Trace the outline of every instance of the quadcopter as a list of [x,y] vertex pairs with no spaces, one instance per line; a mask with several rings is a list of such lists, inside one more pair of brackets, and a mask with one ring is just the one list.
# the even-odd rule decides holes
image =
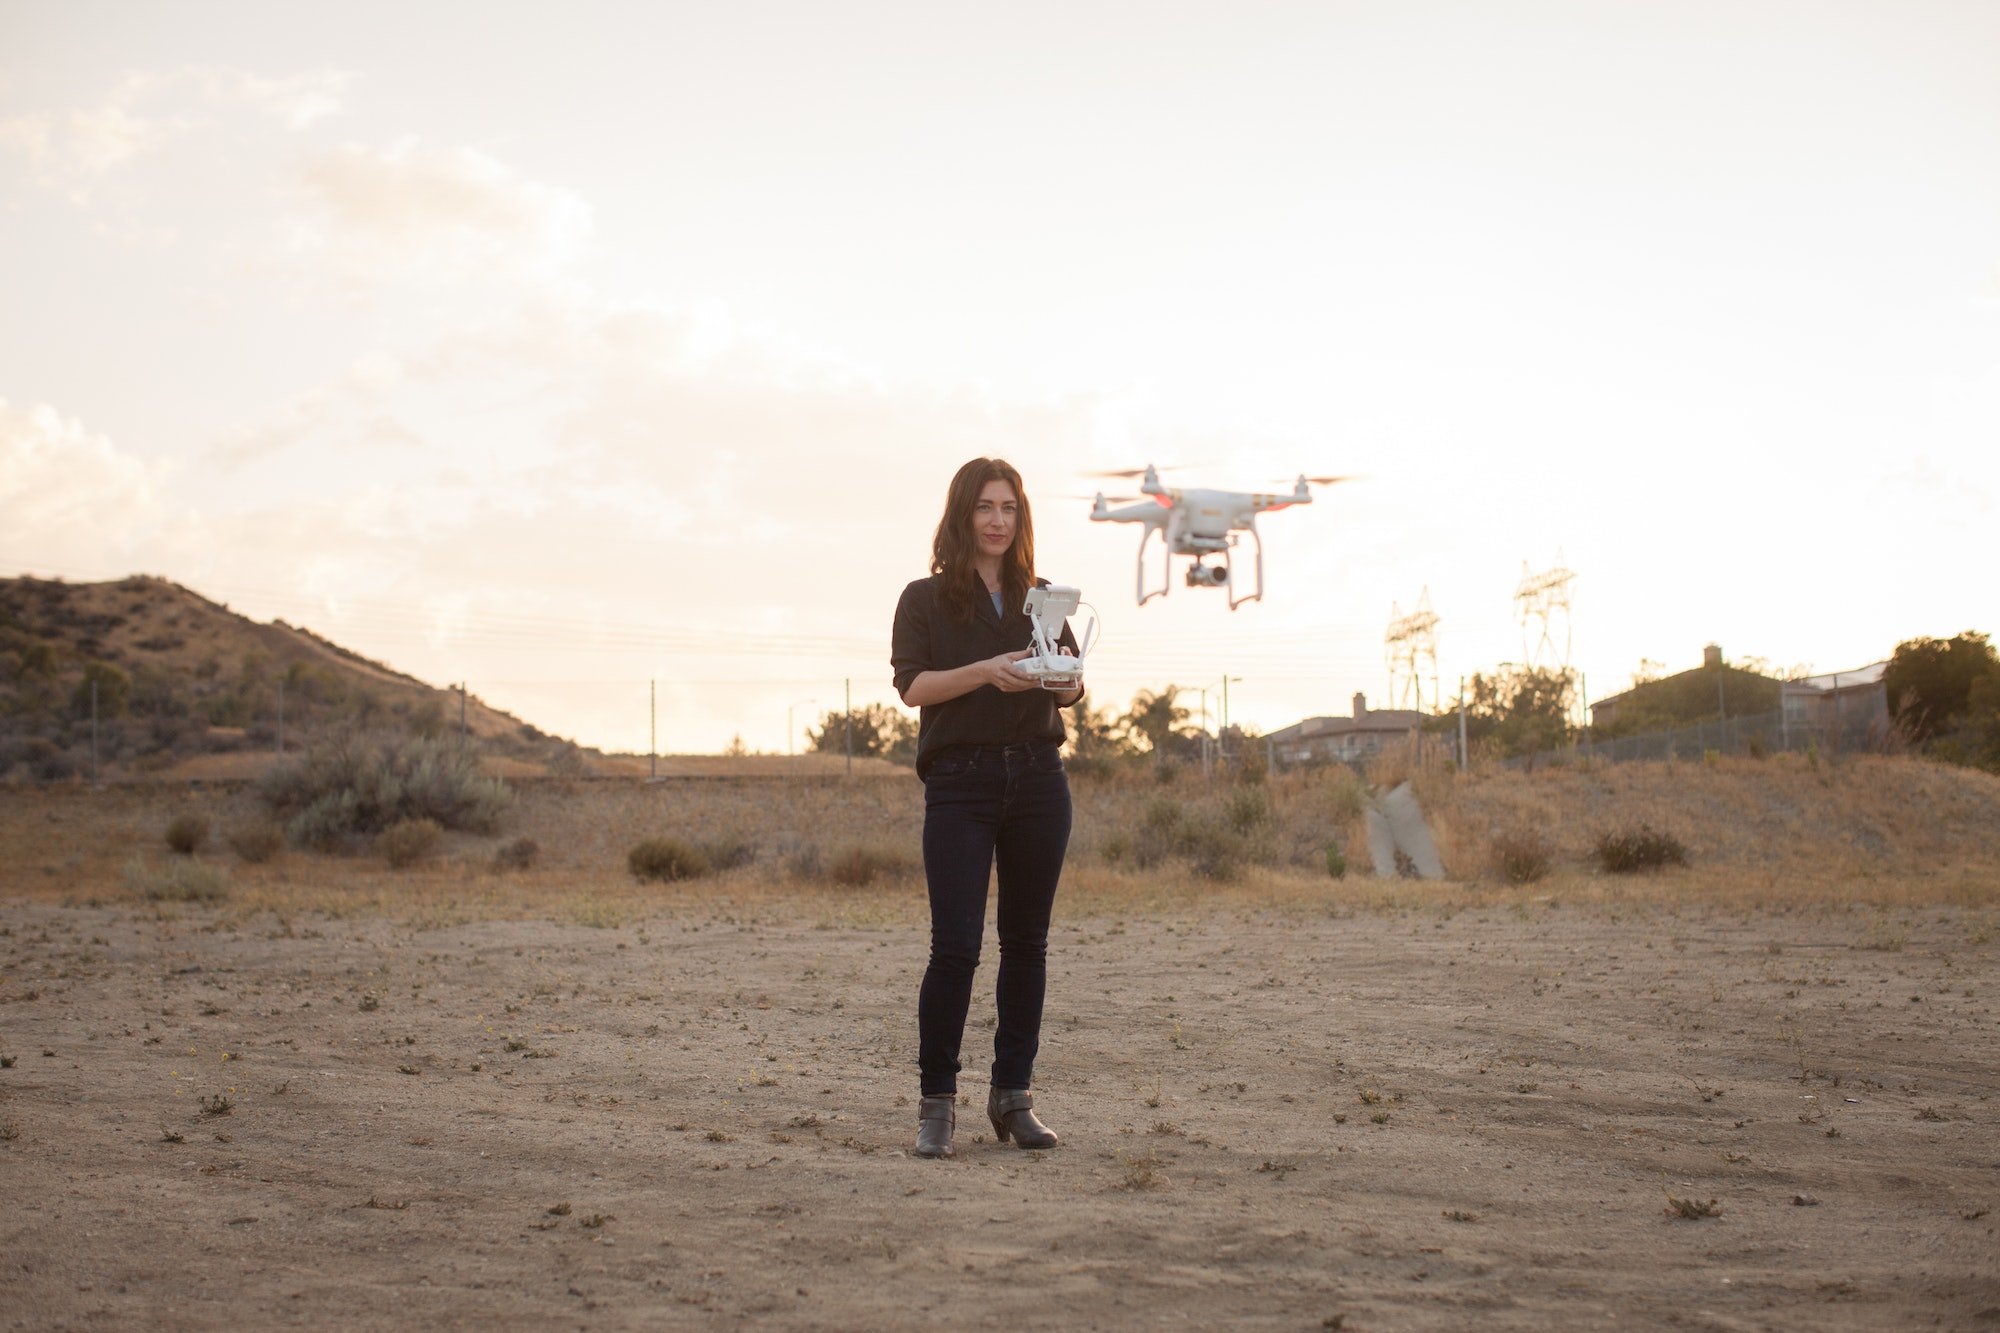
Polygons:
[[[1137,557],[1137,593],[1139,606],[1170,591],[1172,556],[1181,555],[1194,557],[1184,577],[1188,587],[1225,588],[1231,611],[1247,602],[1260,600],[1263,594],[1263,552],[1255,521],[1257,514],[1313,502],[1310,486],[1335,484],[1348,478],[1298,476],[1292,491],[1279,493],[1247,493],[1163,485],[1153,464],[1141,470],[1097,474],[1122,479],[1142,478],[1139,490],[1145,499],[1116,508],[1101,491],[1095,497],[1091,521],[1136,522],[1145,525]],[[1243,532],[1248,532],[1255,548],[1255,590],[1238,597],[1231,554]],[[1149,591],[1146,586],[1145,565],[1147,546],[1157,532],[1162,538],[1163,584]]]

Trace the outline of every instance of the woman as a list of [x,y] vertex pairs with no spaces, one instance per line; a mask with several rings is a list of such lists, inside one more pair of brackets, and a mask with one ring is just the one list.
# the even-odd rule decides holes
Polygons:
[[[1013,665],[1028,654],[1031,630],[1023,603],[1035,577],[1031,513],[1017,470],[1003,461],[978,457],[955,474],[934,539],[931,576],[908,584],[897,606],[892,641],[893,680],[905,704],[921,708],[916,771],[925,783],[924,861],[931,909],[931,950],[918,1001],[921,1108],[916,1152],[925,1157],[951,1157],[959,1052],[982,942],[989,874],[997,860],[1000,963],[996,984],[998,1019],[987,1113],[999,1140],[1028,1148],[1053,1148],[1059,1139],[1034,1115],[1031,1088],[1043,1006],[1048,925],[1071,826],[1070,796],[1059,750],[1066,734],[1057,708],[1077,705],[1084,687],[1049,691]],[[1060,643],[1073,654],[1076,641],[1065,626]]]

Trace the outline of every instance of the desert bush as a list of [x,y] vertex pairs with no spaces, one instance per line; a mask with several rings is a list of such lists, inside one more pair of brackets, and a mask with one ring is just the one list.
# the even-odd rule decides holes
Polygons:
[[523,836],[514,839],[496,850],[494,860],[496,868],[504,870],[525,870],[531,868],[539,858],[539,845],[531,838]]
[[1505,831],[1494,838],[1491,847],[1494,867],[1509,883],[1524,884],[1540,880],[1548,872],[1554,851],[1545,837],[1533,830]]
[[915,862],[907,853],[897,848],[876,844],[856,844],[837,849],[827,861],[824,875],[834,883],[846,887],[864,887],[882,879],[898,878],[908,874],[915,868]]
[[238,857],[247,863],[258,864],[270,861],[281,851],[284,844],[284,834],[279,825],[269,819],[258,819],[236,825],[228,832],[227,841]]
[[1178,850],[1186,859],[1190,869],[1198,877],[1217,882],[1235,882],[1253,858],[1253,849],[1245,836],[1224,825],[1200,820],[1186,822],[1181,831]]
[[1224,806],[1224,818],[1229,828],[1239,835],[1249,835],[1268,826],[1272,816],[1269,800],[1261,785],[1237,787],[1229,793]]
[[1597,863],[1602,870],[1612,873],[1630,873],[1661,868],[1670,865],[1687,865],[1688,857],[1684,844],[1672,834],[1660,831],[1643,823],[1634,828],[1605,833],[1598,837],[1593,850]]
[[673,837],[658,837],[644,840],[634,846],[628,854],[627,869],[635,878],[644,881],[667,882],[704,877],[711,872],[711,864],[701,849],[682,839]]
[[476,753],[457,740],[398,737],[372,739],[350,733],[308,750],[298,761],[278,767],[260,785],[259,793],[273,812],[283,819],[294,842],[326,850],[359,835],[378,833],[403,820],[430,819],[443,828],[490,833],[513,795],[503,782],[478,772]]
[[174,817],[168,824],[163,836],[169,849],[182,855],[190,856],[196,853],[207,839],[211,826],[209,818],[205,815],[193,812],[184,812]]
[[1348,868],[1347,859],[1343,850],[1338,844],[1329,844],[1325,850],[1325,864],[1328,875],[1336,880],[1344,878]]
[[727,871],[749,864],[755,860],[757,852],[756,845],[743,838],[730,836],[704,840],[699,847],[716,871]]
[[435,856],[443,843],[444,829],[437,821],[426,817],[402,819],[386,828],[377,838],[377,848],[392,868],[405,868]]
[[156,901],[214,902],[226,896],[229,880],[226,869],[203,862],[193,856],[172,858],[156,867],[143,856],[127,861],[122,873],[128,887],[141,896]]
[[795,879],[811,881],[820,879],[823,874],[823,862],[820,846],[816,843],[801,843],[787,850],[783,858],[787,873]]

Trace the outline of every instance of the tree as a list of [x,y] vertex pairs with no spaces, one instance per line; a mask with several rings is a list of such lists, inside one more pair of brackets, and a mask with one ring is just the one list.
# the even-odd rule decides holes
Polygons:
[[1132,748],[1120,725],[1120,720],[1112,715],[1108,707],[1093,708],[1086,702],[1070,711],[1072,730],[1072,752],[1076,758],[1084,760],[1105,760],[1131,753]]
[[1919,638],[1899,643],[1885,669],[1883,679],[1889,716],[1912,742],[1923,745],[1956,729],[1973,709],[1975,689],[1984,681],[1996,681],[1981,691],[1982,703],[1990,690],[2000,689],[2000,657],[1985,634],[1967,631],[1947,640]]
[[100,661],[91,661],[84,669],[82,679],[71,696],[71,707],[77,717],[84,718],[91,716],[93,704],[93,684],[95,688],[97,714],[101,719],[123,716],[127,710],[131,687],[130,677],[116,665]]
[[[901,710],[887,704],[871,703],[855,709],[852,715],[852,753],[856,758],[877,757],[905,764],[914,763],[918,728],[917,721]],[[807,728],[808,748],[815,752],[842,755],[848,754],[848,714],[840,710],[828,710],[818,730]]]
[[[1466,735],[1469,746],[1507,757],[1529,755],[1555,748],[1569,740],[1573,732],[1569,717],[1575,698],[1576,681],[1573,673],[1560,669],[1511,667],[1491,676],[1476,674],[1470,679],[1466,707]],[[1427,725],[1434,730],[1447,730],[1457,725],[1455,709],[1434,719]]]
[[1158,691],[1141,689],[1135,696],[1130,709],[1119,721],[1118,727],[1129,743],[1142,742],[1139,747],[1163,759],[1170,751],[1177,731],[1190,715],[1190,710],[1177,703],[1180,687],[1170,684]]

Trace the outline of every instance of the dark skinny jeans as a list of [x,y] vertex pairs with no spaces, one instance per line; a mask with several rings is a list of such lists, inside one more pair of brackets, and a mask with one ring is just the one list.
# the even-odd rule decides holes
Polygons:
[[954,747],[935,759],[927,772],[923,852],[931,910],[931,950],[918,1001],[920,1087],[924,1096],[956,1094],[961,1043],[982,946],[989,876],[997,861],[1000,961],[996,984],[997,1024],[991,1086],[1004,1089],[1029,1089],[1038,1048],[1045,989],[1048,928],[1072,823],[1071,800],[1057,741],[1040,741],[1005,747]]

